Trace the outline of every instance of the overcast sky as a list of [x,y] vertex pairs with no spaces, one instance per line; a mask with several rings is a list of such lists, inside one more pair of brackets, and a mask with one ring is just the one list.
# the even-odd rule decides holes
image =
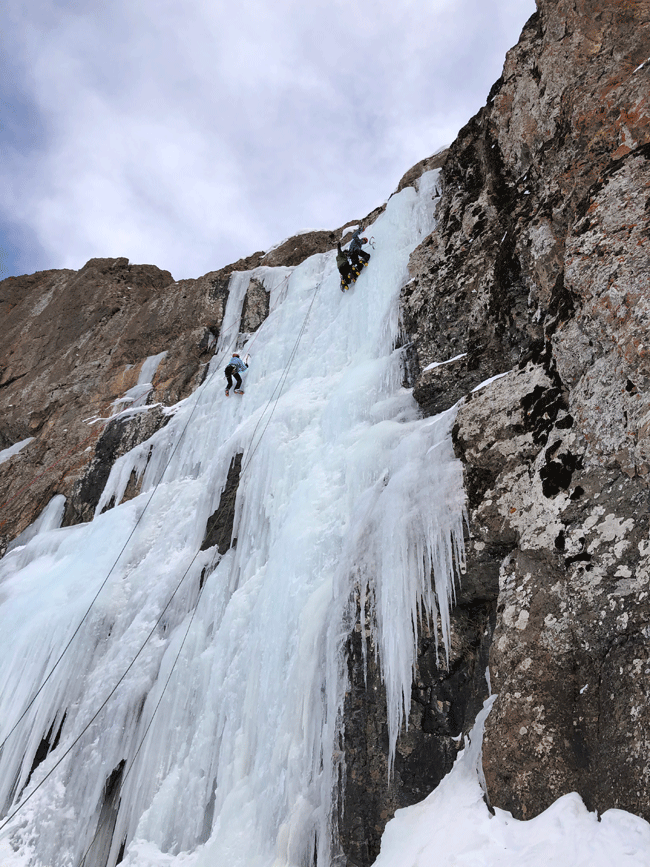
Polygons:
[[94,0],[4,0],[1,42],[0,278],[52,268],[80,268],[90,257],[124,257],[170,270],[175,278],[195,277],[270,246],[302,229],[331,228],[361,217],[386,200],[408,167],[449,143],[484,102],[526,20],[535,10],[534,0],[231,0]]

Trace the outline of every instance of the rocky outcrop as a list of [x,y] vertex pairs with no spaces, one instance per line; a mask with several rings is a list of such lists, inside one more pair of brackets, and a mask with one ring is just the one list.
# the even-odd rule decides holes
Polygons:
[[[3,444],[35,437],[27,447],[0,467],[1,549],[35,518],[55,493],[69,497],[68,521],[87,520],[98,497],[92,491],[108,473],[107,461],[135,442],[136,433],[113,429],[102,435],[103,422],[126,404],[115,403],[136,385],[147,357],[160,356],[147,402],[169,404],[188,394],[200,379],[202,367],[212,355],[211,348],[223,317],[225,298],[213,290],[219,271],[199,279],[175,283],[169,273],[147,265],[130,265],[126,259],[93,259],[79,271],[49,271],[0,283],[0,310],[4,325],[4,339],[0,351],[0,426]],[[148,422],[133,422],[132,428],[154,427]],[[118,449],[116,437],[124,441]]]
[[422,175],[426,172],[441,168],[445,165],[449,152],[449,148],[444,148],[435,154],[422,160],[417,163],[406,172],[401,179],[395,192],[397,193],[409,186],[414,186]]
[[262,264],[269,266],[276,266],[283,265],[294,266],[299,264],[307,258],[312,255],[333,249],[341,237],[342,230],[334,231],[322,230],[304,232],[286,240],[263,256]]
[[[577,3],[575,8],[543,1],[525,28],[518,45],[508,54],[502,78],[492,87],[487,104],[462,130],[450,150],[443,172],[443,194],[438,210],[439,227],[414,254],[411,265],[412,280],[404,297],[404,329],[417,339],[421,368],[466,353],[466,358],[456,376],[465,392],[489,376],[509,369],[537,347],[569,315],[574,301],[565,284],[566,244],[575,224],[590,208],[592,195],[635,154],[640,158],[648,139],[648,65],[638,68],[648,57],[647,2]],[[436,368],[423,373],[415,391],[424,406],[441,406],[436,397],[444,391],[446,370]],[[627,176],[630,190],[636,181]]]
[[248,289],[244,300],[239,331],[245,333],[251,333],[256,331],[267,317],[269,313],[269,294],[259,280],[251,278]]
[[[167,423],[169,416],[165,415],[160,405],[155,403],[150,410],[125,417],[118,416],[114,419],[109,420],[103,428],[96,443],[92,459],[72,488],[66,501],[62,525],[66,526],[92,520],[112,467],[117,459],[150,437]],[[122,501],[131,499],[139,493],[142,479],[133,470]],[[111,508],[116,504],[113,497],[105,509]]]
[[[646,276],[650,265],[650,123],[650,5],[646,2],[558,3],[538,0],[538,9],[507,58],[502,78],[493,87],[486,106],[460,133],[444,164],[437,228],[410,259],[411,280],[403,295],[403,322],[417,359],[414,394],[427,414],[440,411],[462,398],[454,433],[456,452],[464,462],[470,521],[467,595],[476,587],[493,612],[490,657],[491,686],[498,696],[486,728],[484,767],[492,803],[529,819],[565,792],[578,791],[591,809],[624,808],[650,819],[650,780],[646,759],[650,742],[650,605],[648,599],[648,361],[650,325]],[[507,374],[476,391],[475,387],[499,374]]]
[[236,539],[232,539],[234,521],[236,497],[241,473],[242,453],[238,453],[232,460],[227,477],[224,489],[221,494],[219,505],[207,522],[204,538],[200,550],[207,550],[215,545],[219,554],[223,555],[232,547],[236,547]]
[[[284,241],[264,255],[260,263],[269,266],[294,266],[299,264],[310,256],[334,249],[340,240],[343,244],[348,243],[352,236],[351,227],[359,227],[364,228],[375,220],[379,214],[383,211],[385,206],[381,206],[373,211],[362,220],[354,221],[349,221],[341,227],[333,231],[326,230],[306,231]],[[403,186],[413,185],[421,174],[428,169],[416,167],[411,178],[403,182]]]

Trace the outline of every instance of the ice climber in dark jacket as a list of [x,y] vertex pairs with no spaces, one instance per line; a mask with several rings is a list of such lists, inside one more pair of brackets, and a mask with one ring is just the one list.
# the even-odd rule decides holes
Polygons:
[[362,249],[362,244],[368,243],[368,239],[365,237],[360,238],[361,229],[359,228],[354,234],[351,240],[348,250],[352,266],[359,274],[370,258],[370,254]]

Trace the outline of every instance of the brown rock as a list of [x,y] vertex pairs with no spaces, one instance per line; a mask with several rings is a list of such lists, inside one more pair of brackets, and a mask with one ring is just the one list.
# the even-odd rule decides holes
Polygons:
[[[437,229],[411,256],[412,279],[403,292],[403,323],[414,345],[416,375],[414,393],[426,414],[442,410],[466,394],[454,432],[457,454],[464,462],[469,504],[468,577],[470,591],[488,597],[498,578],[498,597],[490,656],[492,687],[499,695],[487,723],[483,763],[491,801],[521,817],[533,817],[564,792],[578,791],[591,809],[624,808],[650,819],[650,781],[645,758],[650,740],[650,603],[647,595],[650,419],[647,397],[650,328],[647,285],[650,227],[649,199],[650,7],[647,0],[567,4],[538,0],[538,9],[512,51],[484,109],[461,131],[444,165]],[[505,371],[508,375],[473,393],[476,384]],[[462,355],[457,361],[424,371],[424,367]]]
[[415,185],[417,181],[425,172],[434,170],[443,167],[449,153],[449,148],[446,148],[441,151],[416,163],[413,167],[406,172],[399,182],[396,192],[401,192],[404,188]]
[[310,231],[302,233],[286,240],[263,256],[262,264],[269,266],[296,266],[312,255],[334,249],[341,236],[340,231],[324,231]]
[[442,174],[442,198],[438,208],[438,228],[413,254],[410,265],[413,278],[404,295],[403,318],[406,331],[416,339],[421,367],[467,352],[466,373],[462,379],[465,391],[492,375],[503,372],[540,347],[546,336],[569,316],[574,299],[564,277],[565,244],[573,222],[581,218],[591,204],[592,188],[617,169],[620,158],[634,151],[641,159],[649,139],[648,65],[636,69],[647,59],[650,48],[647,0],[620,3],[577,4],[569,10],[562,4],[539,2],[539,11],[527,22],[518,45],[508,53],[502,78],[493,86],[486,106],[468,123],[450,149]]

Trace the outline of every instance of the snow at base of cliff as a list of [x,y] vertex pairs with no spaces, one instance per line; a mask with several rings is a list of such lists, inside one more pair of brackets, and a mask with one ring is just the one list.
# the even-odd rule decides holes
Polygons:
[[481,784],[480,755],[483,723],[492,703],[491,698],[477,720],[469,745],[459,756],[453,769],[434,791],[422,802],[397,812],[386,828],[382,839],[381,852],[373,867],[490,867],[650,867],[650,823],[625,811],[610,808],[600,816],[588,811],[579,795],[573,792],[560,798],[542,814],[528,821],[517,820],[508,812],[495,808],[493,814],[488,809]]

